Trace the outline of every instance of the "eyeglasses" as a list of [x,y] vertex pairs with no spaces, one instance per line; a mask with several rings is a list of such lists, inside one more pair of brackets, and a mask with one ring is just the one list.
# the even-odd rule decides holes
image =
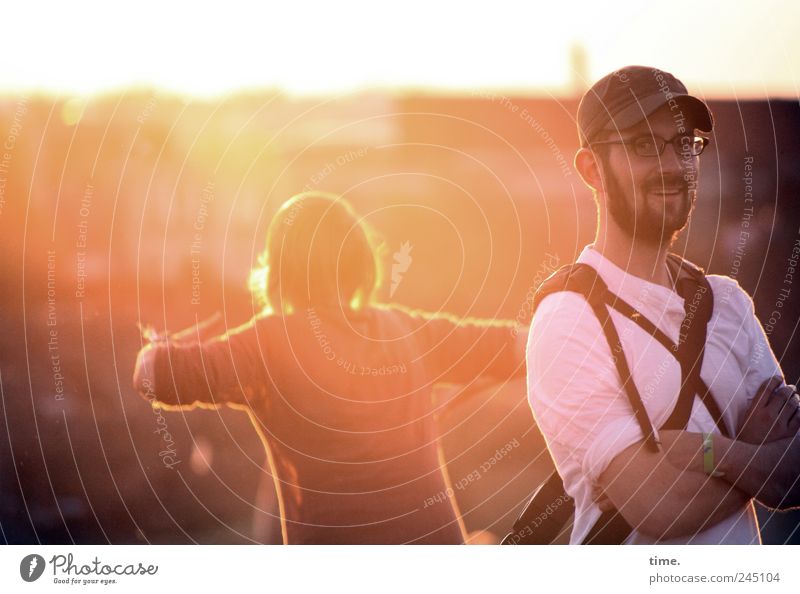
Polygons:
[[648,135],[626,140],[610,140],[589,142],[590,145],[599,144],[620,144],[633,147],[636,154],[642,157],[653,157],[660,156],[663,152],[666,145],[668,144],[672,145],[678,155],[682,155],[687,152],[692,156],[699,156],[709,143],[709,139],[704,137],[680,135],[676,136],[669,140],[666,140],[658,136]]

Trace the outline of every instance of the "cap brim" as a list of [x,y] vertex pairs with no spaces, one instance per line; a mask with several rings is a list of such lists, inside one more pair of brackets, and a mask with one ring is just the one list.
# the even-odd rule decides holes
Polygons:
[[[604,128],[611,129],[623,130],[640,122],[661,107],[670,103],[660,91],[658,94],[647,97],[627,107],[614,115],[611,121]],[[686,94],[676,94],[672,96],[686,116],[693,116],[694,127],[706,132],[711,132],[713,128],[713,116],[705,103],[696,97]]]

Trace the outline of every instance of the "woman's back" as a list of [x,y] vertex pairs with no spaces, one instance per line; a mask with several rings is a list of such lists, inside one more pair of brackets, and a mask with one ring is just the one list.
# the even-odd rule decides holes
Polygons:
[[286,543],[348,543],[463,542],[463,535],[439,456],[431,390],[436,381],[468,382],[481,373],[510,378],[522,367],[514,353],[514,337],[508,324],[458,323],[450,318],[416,314],[401,309],[372,307],[348,314],[310,309],[292,315],[259,317],[224,336],[196,346],[169,346],[169,356],[158,358],[156,380],[163,395],[167,387],[158,379],[170,371],[165,360],[169,360],[176,391],[166,396],[186,405],[180,394],[205,396],[215,404],[226,402],[247,408],[268,450],[281,506]]
[[265,380],[270,386],[269,395],[252,408],[272,454],[274,470],[282,500],[287,542],[462,542],[462,536],[456,513],[447,501],[425,508],[426,500],[437,495],[440,500],[448,489],[440,467],[429,377],[422,354],[416,347],[410,317],[398,311],[370,309],[346,319],[314,310],[280,318],[264,318],[262,326],[270,346]]

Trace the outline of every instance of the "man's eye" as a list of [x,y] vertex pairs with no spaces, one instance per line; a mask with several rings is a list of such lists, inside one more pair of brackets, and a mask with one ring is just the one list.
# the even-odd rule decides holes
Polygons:
[[644,152],[651,152],[655,150],[655,143],[650,139],[638,139],[635,143],[637,150]]

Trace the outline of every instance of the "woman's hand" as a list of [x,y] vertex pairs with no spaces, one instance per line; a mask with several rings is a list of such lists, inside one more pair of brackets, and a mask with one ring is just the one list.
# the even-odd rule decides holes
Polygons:
[[136,390],[144,397],[148,399],[155,398],[154,390],[155,372],[156,344],[150,343],[140,350],[138,354],[133,377],[133,383]]

